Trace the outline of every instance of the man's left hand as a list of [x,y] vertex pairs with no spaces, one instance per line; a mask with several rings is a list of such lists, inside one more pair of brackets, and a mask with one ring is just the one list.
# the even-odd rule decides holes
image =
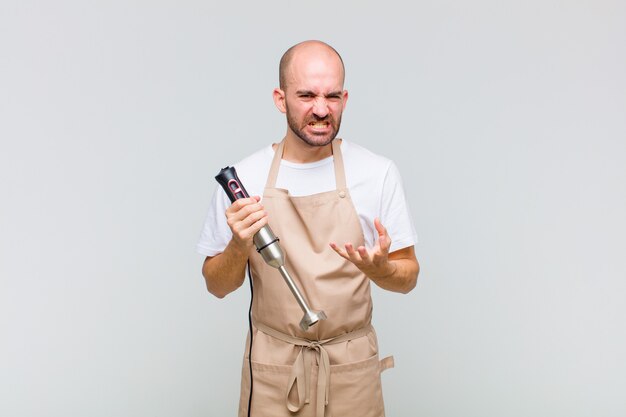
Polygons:
[[371,279],[378,279],[385,278],[394,274],[397,266],[389,261],[389,249],[391,245],[391,239],[388,234],[386,229],[382,224],[378,218],[375,218],[374,225],[378,233],[378,238],[376,244],[371,250],[367,250],[364,246],[360,246],[355,250],[352,243],[345,243],[345,249],[341,248],[335,243],[331,241],[330,246],[337,254],[350,261]]

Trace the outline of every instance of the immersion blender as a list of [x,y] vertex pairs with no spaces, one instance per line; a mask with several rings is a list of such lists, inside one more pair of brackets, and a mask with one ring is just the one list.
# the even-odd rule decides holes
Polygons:
[[[305,331],[320,320],[328,318],[322,310],[318,312],[311,310],[292,278],[286,269],[283,251],[279,244],[279,240],[274,234],[269,225],[266,225],[253,236],[253,241],[257,251],[268,265],[279,270],[286,283],[293,294],[304,313],[304,315],[300,322],[300,327]],[[238,177],[234,167],[227,167],[222,169],[215,178],[225,191],[231,202],[231,203],[238,199],[250,197]]]

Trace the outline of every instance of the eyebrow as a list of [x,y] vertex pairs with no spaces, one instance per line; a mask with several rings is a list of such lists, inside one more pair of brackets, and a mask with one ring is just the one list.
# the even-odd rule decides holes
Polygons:
[[[310,90],[299,90],[295,92],[298,95],[317,95],[317,94]],[[342,92],[340,91],[334,91],[327,94],[326,97],[333,96],[341,96]]]

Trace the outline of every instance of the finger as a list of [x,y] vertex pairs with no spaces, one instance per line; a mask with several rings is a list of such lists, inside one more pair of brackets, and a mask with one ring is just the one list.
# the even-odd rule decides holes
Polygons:
[[347,254],[343,249],[338,246],[333,242],[332,241],[329,245],[338,255],[348,260],[349,260],[349,258]]
[[386,228],[383,226],[378,217],[374,218],[374,224],[376,229],[378,233],[378,242],[382,252],[387,254],[391,244],[391,240],[388,233]]
[[385,236],[380,236],[378,240],[378,246],[382,254],[388,254],[391,242],[391,241],[388,235],[383,235]]
[[379,250],[375,251],[372,256],[372,263],[375,264],[380,264],[384,259],[388,258],[388,253],[379,248]]
[[254,202],[243,206],[238,209],[234,205],[226,211],[226,217],[233,222],[243,220],[247,217],[253,213],[263,210],[263,206],[258,202]]
[[268,217],[266,212],[262,217],[254,222],[248,229],[252,236],[253,236],[262,228],[268,223]]
[[384,236],[379,238],[376,244],[374,249],[371,254],[373,263],[378,264],[388,258],[389,252],[388,253],[389,246],[387,243],[388,239]]
[[374,224],[379,236],[387,235],[387,231],[385,227],[382,224],[379,218],[377,216],[374,220]]
[[241,230],[247,228],[261,218],[267,216],[267,212],[262,208],[258,210],[250,210],[249,213],[241,211],[237,213],[230,216],[227,220],[228,224],[234,229]]
[[241,230],[233,231],[233,237],[240,242],[244,242],[248,245],[253,245],[253,238],[256,233],[263,227],[267,224],[268,220],[267,216],[265,216],[255,222],[249,227]]
[[254,205],[247,206],[243,209],[227,218],[227,222],[230,228],[232,233],[240,239],[245,240],[254,235],[262,226],[249,230],[254,225],[263,218],[267,218],[268,214],[261,206],[259,210],[254,211],[242,218],[241,218],[249,208],[250,209],[257,204],[252,204]]
[[239,223],[241,223],[243,228],[248,228],[264,217],[267,217],[268,214],[267,211],[261,209],[250,214],[244,219]]
[[236,212],[240,210],[244,207],[248,205],[257,203],[261,200],[259,196],[253,196],[251,197],[243,198],[235,200],[227,209],[227,211]]
[[352,262],[356,264],[361,263],[361,259],[359,254],[355,250],[352,244],[351,243],[347,243],[343,246],[345,246],[346,252],[349,258]]
[[361,259],[364,263],[370,263],[373,261],[372,260],[369,253],[365,247],[363,246],[359,246],[357,249],[358,252]]
[[259,200],[253,197],[246,197],[248,198],[243,198],[237,199],[233,202],[232,203],[230,207],[235,211],[237,211],[244,207],[244,206],[255,203]]

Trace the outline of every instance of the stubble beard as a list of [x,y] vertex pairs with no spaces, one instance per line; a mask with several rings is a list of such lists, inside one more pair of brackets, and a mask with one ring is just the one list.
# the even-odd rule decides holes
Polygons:
[[[294,133],[297,137],[310,146],[321,147],[330,144],[338,134],[341,123],[341,114],[336,121],[331,115],[324,118],[308,118],[305,122],[303,126],[299,126],[297,122],[293,117],[290,112],[286,104],[286,114],[288,126]],[[309,135],[304,132],[304,130],[310,121],[328,121],[332,129],[331,133],[327,136],[317,135]]]

